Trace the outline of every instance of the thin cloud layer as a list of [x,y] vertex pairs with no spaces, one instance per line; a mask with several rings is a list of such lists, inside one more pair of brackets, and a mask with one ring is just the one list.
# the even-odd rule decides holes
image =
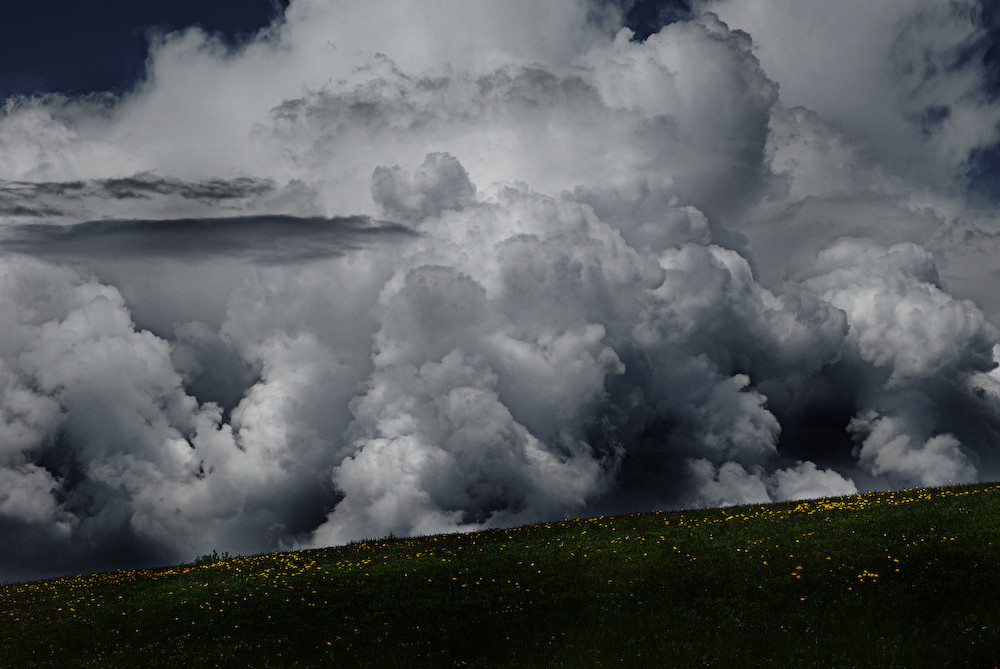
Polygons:
[[329,218],[280,215],[245,215],[217,218],[195,218],[156,220],[131,220],[109,219],[65,225],[38,224],[17,226],[8,238],[0,241],[0,245],[14,252],[50,259],[75,260],[84,263],[98,259],[112,260],[123,255],[135,259],[164,259],[190,260],[221,257],[248,258],[261,263],[289,263],[339,255],[372,243],[389,243],[386,238],[412,236],[414,232],[400,224],[375,222],[363,216]]
[[[584,3],[335,3],[295,0],[281,20],[235,51],[193,28],[153,44],[146,81],[126,97],[10,99],[0,121],[0,530],[13,548],[0,557],[0,574],[10,577],[185,560],[214,549],[245,553],[384,535],[464,530],[591,513],[837,495],[862,489],[994,478],[1000,471],[994,445],[1000,422],[996,304],[982,283],[995,267],[968,240],[996,237],[995,218],[964,193],[969,156],[995,140],[996,102],[975,95],[985,71],[954,53],[977,48],[982,32],[974,4],[951,3],[948,13],[917,1],[854,12],[860,56],[822,90],[811,88],[810,60],[773,62],[778,23],[800,28],[788,49],[822,29],[797,7],[759,0],[756,15],[719,1],[636,42],[615,8]],[[832,53],[841,47],[817,32],[815,43]],[[885,109],[866,119],[869,94]]]

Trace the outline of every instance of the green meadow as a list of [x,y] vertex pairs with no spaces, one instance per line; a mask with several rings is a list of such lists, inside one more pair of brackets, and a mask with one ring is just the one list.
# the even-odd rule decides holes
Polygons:
[[1000,483],[867,494],[799,502],[592,518],[473,533],[367,541],[339,547],[224,559],[210,564],[76,576],[36,582],[0,585],[0,664],[13,667],[351,666],[396,667],[476,666],[543,667],[650,666],[898,667],[995,666],[1000,658]]

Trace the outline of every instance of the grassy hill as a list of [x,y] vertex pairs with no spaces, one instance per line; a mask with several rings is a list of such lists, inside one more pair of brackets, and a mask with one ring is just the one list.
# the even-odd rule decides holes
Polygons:
[[658,666],[893,667],[994,666],[1000,658],[1000,483],[868,494],[800,502],[583,519],[467,534],[369,541],[340,547],[228,559],[214,564],[69,577],[32,583],[0,585],[0,664],[7,666],[167,666],[529,666]]

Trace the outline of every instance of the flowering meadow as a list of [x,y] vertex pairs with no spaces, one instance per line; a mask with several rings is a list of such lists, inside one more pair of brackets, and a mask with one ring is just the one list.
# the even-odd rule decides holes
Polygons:
[[600,517],[465,534],[373,540],[338,547],[224,559],[208,564],[74,576],[38,582],[0,584],[0,665],[13,667],[260,666],[533,666],[658,666],[893,667],[996,666],[1000,651],[1000,484],[977,484],[762,505]]

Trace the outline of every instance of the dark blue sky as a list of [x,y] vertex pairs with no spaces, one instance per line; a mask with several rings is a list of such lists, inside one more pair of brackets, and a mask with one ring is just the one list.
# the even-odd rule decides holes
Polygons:
[[142,75],[148,46],[147,33],[151,30],[173,30],[192,25],[223,35],[228,41],[237,42],[268,24],[287,4],[289,0],[3,0],[0,4],[0,100],[12,95],[46,92],[79,93],[108,90],[120,92],[129,88]]

